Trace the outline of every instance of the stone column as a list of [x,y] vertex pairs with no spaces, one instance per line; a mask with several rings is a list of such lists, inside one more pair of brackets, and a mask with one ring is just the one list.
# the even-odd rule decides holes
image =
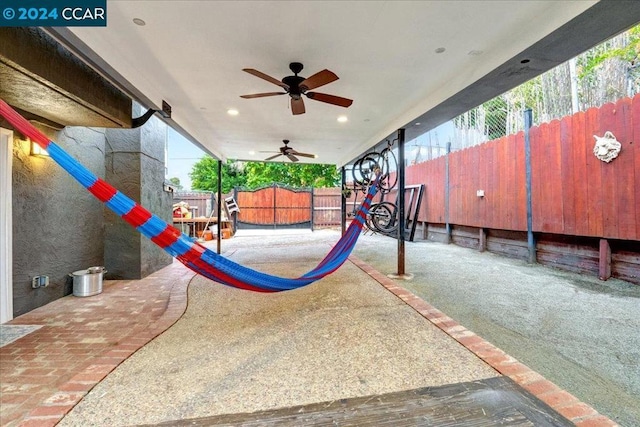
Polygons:
[[[171,221],[172,194],[164,191],[165,165],[165,146],[167,135],[167,125],[156,117],[152,117],[145,125],[135,129],[107,129],[106,134],[106,146],[105,173],[106,181],[153,213],[167,222]],[[171,263],[171,257],[114,213],[105,208],[105,266],[108,272],[106,277],[110,279],[140,279]],[[141,115],[146,111],[138,105],[133,105],[134,118]]]

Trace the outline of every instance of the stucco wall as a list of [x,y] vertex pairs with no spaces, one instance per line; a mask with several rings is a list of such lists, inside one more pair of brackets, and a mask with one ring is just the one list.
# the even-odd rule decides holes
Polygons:
[[[31,156],[29,143],[16,132],[13,147],[13,194],[13,293],[14,317],[72,293],[72,281],[68,273],[92,266],[106,266],[108,272],[104,278],[140,279],[171,263],[172,258],[108,209],[51,159]],[[46,127],[39,127],[43,132],[95,174],[102,178],[164,220],[171,221],[172,194],[163,191],[165,161],[164,152],[168,126],[158,119],[153,118],[141,128],[118,130],[97,128],[67,127],[59,132]],[[35,289],[31,285],[32,278],[38,275],[49,275],[49,286]],[[142,115],[138,106],[134,115]]]
[[[150,211],[166,221],[171,221],[172,194],[163,191],[165,163],[164,159],[167,125],[153,116],[145,125],[136,129],[108,129],[106,133],[107,140],[106,153],[106,180],[127,195]],[[148,239],[140,234],[121,219],[110,211],[105,214],[105,265],[108,271],[107,277],[121,279],[139,279],[171,263],[172,258]],[[134,104],[134,116],[141,116],[145,110]]]
[[[29,142],[21,140],[16,132],[13,149],[13,191],[12,195],[13,211],[13,278],[14,316],[20,315],[70,293],[71,289],[68,273],[96,265],[102,265],[104,252],[103,239],[103,205],[51,159],[30,156]],[[91,128],[66,128],[61,131],[55,131],[41,126],[42,131],[97,175],[104,178],[104,166],[105,135],[103,129]],[[31,278],[37,275],[49,275],[49,287],[31,289]]]

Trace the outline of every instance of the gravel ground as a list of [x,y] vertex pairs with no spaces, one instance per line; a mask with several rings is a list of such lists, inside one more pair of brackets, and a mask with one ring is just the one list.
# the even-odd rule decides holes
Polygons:
[[[424,370],[442,371],[445,381],[454,381],[435,361],[420,358],[433,331],[412,314],[405,314],[377,285],[355,291],[353,285],[367,279],[348,262],[338,273],[311,287],[270,297],[232,290],[197,279],[190,288],[189,308],[184,318],[158,339],[142,349],[94,389],[59,425],[105,425],[124,425],[166,419],[243,411],[323,400],[328,396],[361,395],[417,387],[434,380]],[[640,427],[640,286],[613,279],[606,281],[455,246],[423,241],[406,244],[406,272],[414,274],[413,280],[401,282],[403,286],[624,427]],[[268,249],[254,250],[266,243],[258,231],[223,242],[223,252],[239,263],[292,278],[315,265],[339,237],[336,231],[296,232],[268,237]],[[396,241],[387,237],[362,235],[353,253],[383,273],[396,273]],[[490,371],[472,369],[462,374],[467,377],[492,375]],[[404,362],[423,364],[423,369],[407,373]],[[136,418],[131,415],[145,410],[156,418]],[[474,367],[461,358],[453,361],[460,368]],[[359,347],[362,337],[373,338],[371,346]],[[350,361],[349,351],[360,356]],[[311,354],[322,355],[316,359],[307,358]]]
[[[93,389],[62,421],[58,426],[123,426],[283,407],[439,385],[470,381],[497,376],[495,371],[394,296],[354,265],[348,262],[337,271],[319,282],[298,290],[274,294],[261,294],[229,288],[198,277],[190,283],[188,308],[184,316],[171,328],[133,355]],[[295,277],[315,266],[338,238],[337,232],[326,232],[286,234],[268,238],[254,235],[248,238],[238,237],[224,242],[224,253],[237,262],[276,275]]]
[[[413,280],[403,282],[403,286],[473,331],[624,427],[640,427],[640,286],[614,279],[601,281],[594,277],[566,272],[551,268],[451,245],[421,241],[406,243],[406,272],[414,274]],[[354,253],[384,273],[395,273],[397,268],[397,241],[376,236],[361,236]]]

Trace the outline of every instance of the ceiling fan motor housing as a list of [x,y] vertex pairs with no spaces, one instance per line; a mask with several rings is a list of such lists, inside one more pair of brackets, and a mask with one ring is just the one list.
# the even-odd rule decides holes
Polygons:
[[297,75],[295,76],[289,76],[282,78],[282,82],[289,86],[289,94],[296,99],[299,99],[302,93],[302,91],[299,85],[306,79]]

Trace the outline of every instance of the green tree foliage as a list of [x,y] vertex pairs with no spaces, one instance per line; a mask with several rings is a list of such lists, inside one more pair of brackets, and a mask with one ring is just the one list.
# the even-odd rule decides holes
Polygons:
[[[192,166],[192,171],[188,174],[192,180],[192,188],[195,190],[201,190],[217,192],[218,186],[218,161],[209,156],[205,156]],[[246,175],[238,161],[228,160],[222,166],[222,193],[228,193],[236,186],[244,186],[246,183]]]
[[182,190],[183,188],[183,186],[182,186],[179,178],[177,177],[173,177],[168,180],[177,190]]
[[[471,110],[464,113],[452,120],[458,130],[455,148],[461,148],[497,138],[502,136],[516,133],[524,128],[523,110],[529,107],[532,111],[534,124],[547,122],[593,107],[599,107],[608,102],[614,102],[626,96],[631,97],[640,92],[640,24],[626,32],[618,35],[602,43],[566,62]],[[477,137],[481,134],[485,139]]]
[[249,162],[245,165],[245,171],[247,175],[246,187],[251,188],[255,188],[273,183],[280,183],[295,187],[334,187],[339,185],[340,181],[340,174],[335,166],[323,164],[277,163]]
[[504,124],[507,118],[507,101],[502,97],[498,97],[488,101],[483,104],[486,116],[485,127],[485,131],[489,138],[490,139],[496,139],[506,135],[506,130]]
[[[335,187],[340,185],[340,174],[335,166],[322,164],[307,164],[248,162],[240,162],[229,159],[222,167],[222,193],[228,193],[235,187],[240,187],[253,189],[274,183],[279,183],[294,187]],[[217,191],[218,179],[217,172],[218,166],[216,160],[209,156],[205,156],[194,165],[189,175],[192,180],[192,188],[196,190]]]

